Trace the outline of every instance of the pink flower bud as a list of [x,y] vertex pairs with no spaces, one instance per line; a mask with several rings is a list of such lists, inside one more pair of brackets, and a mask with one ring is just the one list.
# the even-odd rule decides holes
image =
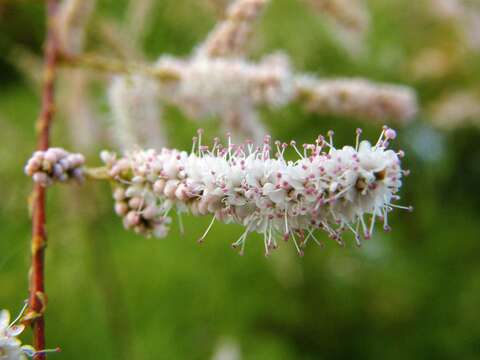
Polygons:
[[388,128],[385,132],[385,137],[388,139],[392,139],[392,140],[396,138],[397,135],[395,130],[390,128]]
[[174,199],[175,197],[175,192],[177,188],[179,181],[177,180],[168,180],[166,183],[164,191],[165,196],[169,198]]
[[125,218],[125,223],[129,228],[139,224],[140,220],[140,216],[134,211],[129,211],[131,212],[128,212]]
[[167,162],[164,166],[163,170],[165,173],[167,177],[172,178],[176,177],[176,176],[178,172],[178,165],[176,161],[172,160],[172,161]]
[[156,194],[159,195],[163,194],[163,191],[165,187],[165,180],[161,179],[154,181],[153,189]]
[[120,187],[118,187],[114,190],[113,194],[113,198],[118,201],[125,199],[125,192],[124,188]]
[[54,151],[51,150],[53,149],[50,149],[46,151],[44,155],[44,159],[52,164],[57,162],[57,157]]
[[33,174],[33,181],[40,184],[44,186],[46,186],[48,182],[48,177],[46,173],[42,172],[35,172],[37,173]]
[[182,201],[186,201],[188,198],[187,191],[187,187],[185,184],[181,183],[177,188],[175,192],[175,195],[178,200]]
[[63,169],[61,165],[57,164],[56,164],[54,165],[53,166],[53,176],[54,176],[58,178],[63,174]]
[[124,216],[128,211],[128,205],[124,202],[116,202],[114,207],[115,211],[116,214],[120,216]]
[[208,214],[208,201],[207,201],[204,199],[203,199],[198,202],[198,210],[201,215],[205,215]]
[[142,214],[145,219],[153,219],[156,215],[157,217],[157,209],[153,206],[148,206],[143,210]]
[[133,209],[139,209],[143,202],[143,199],[140,197],[134,197],[130,199],[128,203],[129,207]]

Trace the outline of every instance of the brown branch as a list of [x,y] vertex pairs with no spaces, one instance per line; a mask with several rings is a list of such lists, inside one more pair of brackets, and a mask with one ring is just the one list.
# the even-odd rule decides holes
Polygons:
[[[44,270],[45,249],[47,244],[47,240],[45,227],[46,223],[45,204],[46,193],[45,188],[38,184],[34,186],[33,201],[32,226],[32,242],[31,246],[32,256],[32,261],[30,273],[30,283],[29,310],[25,317],[30,320],[33,332],[33,344],[36,350],[45,350],[45,335],[44,312],[46,305]],[[44,52],[44,68],[41,107],[40,114],[36,124],[37,136],[37,150],[46,150],[49,146],[49,132],[55,111],[54,94],[57,61],[59,52],[58,41],[56,37],[55,20],[58,4],[57,0],[46,0],[47,34]],[[46,358],[45,353],[38,353],[33,358],[37,360],[42,360]]]

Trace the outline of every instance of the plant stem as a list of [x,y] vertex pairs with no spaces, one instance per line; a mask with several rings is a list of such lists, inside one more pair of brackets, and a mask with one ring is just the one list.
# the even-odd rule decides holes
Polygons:
[[[30,282],[29,311],[26,316],[31,322],[33,333],[33,344],[36,350],[45,350],[45,333],[44,312],[46,304],[44,269],[45,248],[47,244],[47,240],[45,227],[46,223],[45,204],[46,192],[45,188],[37,184],[34,188],[33,198],[32,229],[32,240],[31,247],[32,255],[30,275]],[[59,49],[55,26],[55,16],[58,6],[58,0],[46,0],[47,33],[44,52],[44,69],[42,90],[41,111],[36,125],[37,135],[37,150],[46,150],[49,146],[49,132],[55,111],[54,92],[56,72],[56,67],[58,60]],[[42,360],[47,357],[43,352],[33,356],[37,360]]]
[[88,179],[95,180],[112,180],[112,178],[110,174],[109,175],[109,170],[105,167],[98,167],[94,168],[86,167],[84,170],[85,177]]
[[102,72],[114,74],[140,74],[154,78],[156,78],[163,82],[176,81],[180,79],[180,75],[172,69],[168,68],[155,67],[150,65],[136,62],[128,62],[110,58],[95,54],[84,53],[77,55],[73,55],[62,53],[59,60],[63,66],[82,67]]

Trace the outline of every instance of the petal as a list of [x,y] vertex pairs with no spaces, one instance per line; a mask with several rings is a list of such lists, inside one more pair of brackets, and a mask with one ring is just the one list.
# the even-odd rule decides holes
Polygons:
[[371,145],[369,141],[365,140],[364,140],[360,142],[359,149],[359,153],[368,152],[366,151],[371,151],[372,146]]
[[24,325],[13,325],[7,329],[6,334],[8,336],[15,337],[19,335],[24,331],[25,327]]
[[284,189],[280,189],[273,191],[269,192],[267,196],[275,203],[277,204],[284,203],[287,201],[286,198],[287,193],[286,192]]
[[5,330],[8,328],[10,320],[10,314],[7,310],[4,310],[0,311],[0,331]]

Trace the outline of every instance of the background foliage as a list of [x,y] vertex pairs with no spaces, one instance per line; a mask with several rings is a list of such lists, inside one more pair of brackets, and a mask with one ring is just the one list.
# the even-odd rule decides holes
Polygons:
[[[480,222],[480,131],[472,125],[447,132],[436,129],[423,111],[415,122],[400,130],[397,146],[407,151],[405,166],[413,171],[402,191],[405,203],[416,206],[413,214],[397,211],[392,217],[393,232],[386,234],[380,231],[359,250],[351,238],[344,250],[331,241],[324,250],[311,245],[304,258],[298,258],[293,248],[284,246],[269,258],[264,258],[260,238],[253,235],[242,258],[228,246],[242,232],[238,226],[216,224],[202,247],[195,242],[210,220],[185,217],[186,234],[181,236],[176,225],[166,240],[149,240],[124,231],[113,211],[108,185],[95,183],[80,187],[55,186],[48,194],[49,247],[47,257],[47,289],[49,296],[47,319],[47,338],[50,347],[62,346],[63,352],[51,358],[80,359],[210,359],[222,342],[235,343],[244,359],[453,359],[477,359],[480,355],[480,245],[478,234]],[[479,54],[461,55],[446,75],[418,80],[407,66],[415,54],[428,47],[449,48],[453,57],[462,46],[452,26],[430,18],[425,1],[391,0],[370,0],[371,28],[366,44],[367,54],[362,57],[350,56],[330,35],[320,17],[296,0],[273,0],[258,27],[252,53],[259,55],[280,48],[289,52],[297,69],[310,71],[323,76],[361,76],[381,81],[407,83],[417,89],[423,106],[445,92],[469,87],[480,82]],[[32,186],[22,167],[34,148],[34,124],[39,108],[38,92],[16,68],[14,51],[19,45],[39,55],[44,32],[42,2],[0,0],[0,178],[3,186],[0,214],[0,308],[17,309],[27,294],[30,225],[26,199]],[[216,22],[215,13],[199,0],[165,0],[156,2],[153,24],[144,40],[145,53],[153,60],[163,52],[186,56]],[[262,111],[274,138],[308,141],[316,134],[335,128],[337,143],[352,143],[355,127],[362,126],[367,137],[376,138],[380,126],[351,120],[308,115],[294,105],[276,112]],[[176,109],[168,109],[166,118],[171,146],[189,150],[191,137],[199,125],[185,119]],[[99,0],[95,18],[115,19],[123,15],[125,1]],[[56,118],[52,142],[73,150],[64,117]],[[98,104],[107,118],[108,112],[104,90],[98,87]],[[218,126],[215,121],[200,125],[213,137]],[[95,30],[89,32],[89,46],[94,50],[99,47]],[[89,154],[89,163],[100,163],[95,151],[109,145],[101,144]]]

